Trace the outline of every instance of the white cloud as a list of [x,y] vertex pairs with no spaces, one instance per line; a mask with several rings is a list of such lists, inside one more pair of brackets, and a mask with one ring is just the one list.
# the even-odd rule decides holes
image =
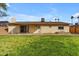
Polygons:
[[55,8],[51,8],[51,12],[50,10],[51,13],[57,14],[58,10]]
[[78,22],[77,16],[78,18],[79,14],[79,13],[76,13],[71,16],[74,16],[74,20],[73,21],[74,23]]
[[54,21],[54,17],[57,17],[60,18],[60,16],[58,17],[57,12],[58,14],[57,9],[53,8],[48,9],[50,10],[49,13],[44,14],[41,16],[37,16],[24,14],[17,13],[13,12],[9,12],[10,15],[11,13],[11,15],[16,17],[17,21],[40,21],[42,17],[44,17],[46,21]]
[[30,15],[22,14],[16,14],[11,17],[15,16],[17,21],[39,21],[41,17],[34,16]]
[[79,16],[79,13],[76,13],[72,16],[76,17]]
[[[16,7],[12,9],[14,9],[14,12],[10,12],[8,13],[12,16],[15,16],[18,22],[19,21],[40,21],[43,16],[46,20],[47,21],[52,21],[54,16],[57,16],[57,9],[55,8],[50,8],[48,13],[46,13],[41,16],[28,15],[26,14],[16,13],[17,8]],[[7,3],[8,7],[9,6],[11,5]]]
[[35,16],[31,15],[23,14],[15,14],[11,17],[15,16],[17,21],[41,21],[41,19],[42,17],[45,18],[45,21],[56,21],[54,20],[55,16],[56,18],[60,18],[61,17],[59,16],[60,17],[56,16],[49,14],[42,16]]
[[10,7],[10,4],[8,3],[6,3],[7,7]]
[[42,17],[44,17],[48,20],[46,21],[55,21],[55,18],[59,18],[61,20],[60,18],[62,18],[62,16],[58,14],[58,10],[55,8],[50,8],[50,9],[49,13],[46,14]]

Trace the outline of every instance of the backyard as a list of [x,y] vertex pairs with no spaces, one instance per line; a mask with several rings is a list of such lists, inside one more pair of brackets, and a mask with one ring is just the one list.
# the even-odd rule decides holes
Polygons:
[[0,35],[0,56],[79,56],[79,36],[75,36],[74,34],[74,36],[68,35]]

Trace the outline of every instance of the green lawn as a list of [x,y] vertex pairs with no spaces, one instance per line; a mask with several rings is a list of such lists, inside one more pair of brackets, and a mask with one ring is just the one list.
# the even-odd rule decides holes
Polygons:
[[78,55],[79,57],[79,36],[74,36],[60,35],[40,35],[42,36],[38,35],[27,35],[29,36],[25,35],[9,35],[5,36],[7,35],[3,35],[1,36],[0,37],[0,55],[2,56],[6,55],[13,56],[77,56]]

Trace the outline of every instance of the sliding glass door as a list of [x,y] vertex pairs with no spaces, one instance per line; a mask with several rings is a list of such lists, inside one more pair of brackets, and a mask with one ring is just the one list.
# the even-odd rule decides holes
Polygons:
[[20,33],[28,33],[29,32],[29,28],[30,27],[26,26],[22,25],[24,26],[20,26]]

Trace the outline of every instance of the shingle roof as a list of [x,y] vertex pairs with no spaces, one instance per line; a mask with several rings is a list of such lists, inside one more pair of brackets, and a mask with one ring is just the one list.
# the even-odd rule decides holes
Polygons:
[[9,23],[9,25],[69,25],[69,23],[61,22],[17,22],[13,23]]

